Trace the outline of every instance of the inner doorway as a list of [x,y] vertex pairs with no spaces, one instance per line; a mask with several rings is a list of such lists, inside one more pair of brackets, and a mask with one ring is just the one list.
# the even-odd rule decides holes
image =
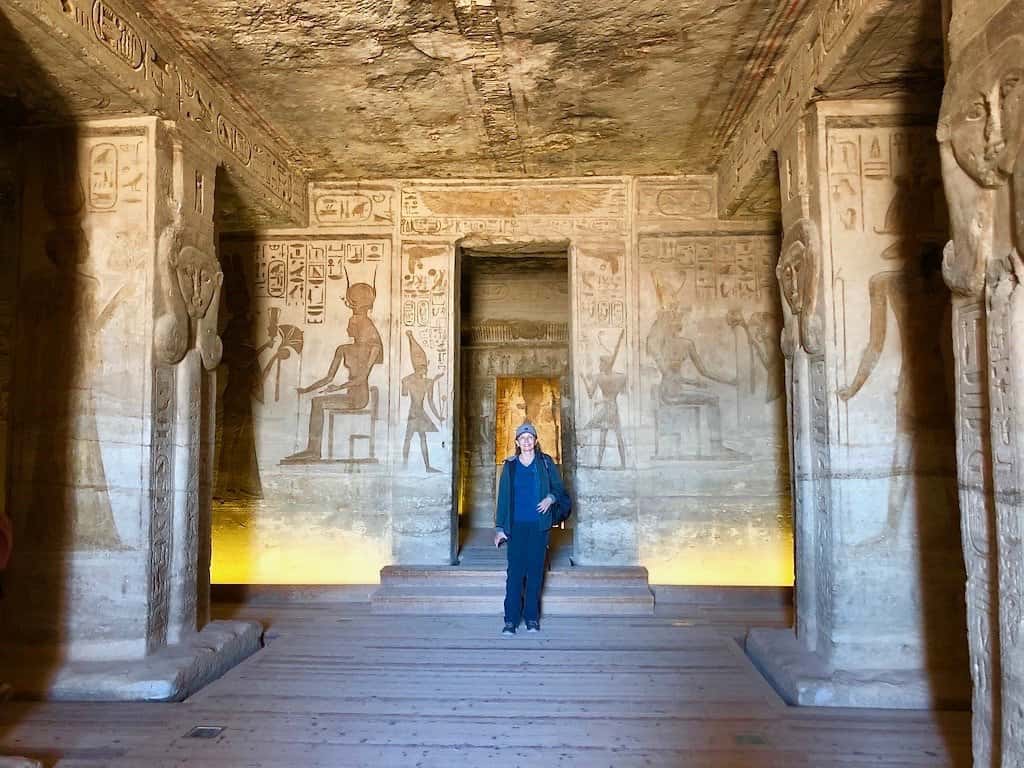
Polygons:
[[[455,493],[458,507],[459,548],[458,561],[464,565],[502,565],[505,553],[493,551],[494,511],[498,480],[504,460],[514,453],[514,430],[527,419],[537,428],[540,445],[559,467],[567,486],[571,488],[573,451],[567,436],[572,434],[570,340],[569,260],[566,249],[555,252],[533,253],[493,253],[465,250],[460,253],[459,284],[459,317],[458,463]],[[552,538],[553,556],[567,560],[571,551],[572,531],[559,529]]]

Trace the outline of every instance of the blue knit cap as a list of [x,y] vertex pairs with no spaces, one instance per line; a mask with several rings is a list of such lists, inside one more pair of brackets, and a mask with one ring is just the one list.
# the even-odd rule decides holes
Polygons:
[[522,434],[526,433],[530,434],[535,438],[537,438],[537,432],[534,426],[530,422],[525,422],[518,427],[515,434],[515,438],[518,439]]

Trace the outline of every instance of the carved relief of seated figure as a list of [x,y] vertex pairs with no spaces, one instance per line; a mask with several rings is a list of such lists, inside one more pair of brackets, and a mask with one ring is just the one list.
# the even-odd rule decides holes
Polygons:
[[[685,426],[693,408],[698,408],[698,442],[702,444],[700,424],[705,422],[707,446],[698,445],[695,454],[702,455],[707,449],[718,454],[729,452],[722,446],[721,417],[719,396],[708,389],[707,379],[724,384],[734,384],[735,380],[719,376],[706,367],[692,340],[681,336],[667,338],[662,344],[658,358],[661,380],[656,389],[658,408],[656,419],[656,428],[659,434],[677,434],[683,431],[692,431]],[[687,361],[692,362],[693,367],[702,378],[689,375],[683,369]]]

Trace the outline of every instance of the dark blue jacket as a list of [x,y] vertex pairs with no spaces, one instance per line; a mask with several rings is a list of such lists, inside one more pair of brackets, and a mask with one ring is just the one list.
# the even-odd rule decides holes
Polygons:
[[[534,462],[539,462],[540,471],[536,473],[538,485],[537,498],[542,499],[550,494],[555,501],[546,513],[539,516],[539,524],[542,530],[546,530],[568,518],[571,512],[571,501],[564,487],[557,467],[549,455],[538,452]],[[499,481],[496,511],[495,529],[507,532],[511,530],[512,521],[514,474],[519,465],[518,456],[512,456],[505,460]]]

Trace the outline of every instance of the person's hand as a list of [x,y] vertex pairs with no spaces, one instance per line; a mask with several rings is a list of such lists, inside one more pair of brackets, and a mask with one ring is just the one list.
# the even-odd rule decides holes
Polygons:
[[509,539],[508,535],[503,531],[496,531],[494,538],[494,544],[496,548],[500,546],[503,542]]
[[537,511],[542,514],[547,513],[548,509],[553,505],[554,499],[549,495],[540,501],[537,507]]

